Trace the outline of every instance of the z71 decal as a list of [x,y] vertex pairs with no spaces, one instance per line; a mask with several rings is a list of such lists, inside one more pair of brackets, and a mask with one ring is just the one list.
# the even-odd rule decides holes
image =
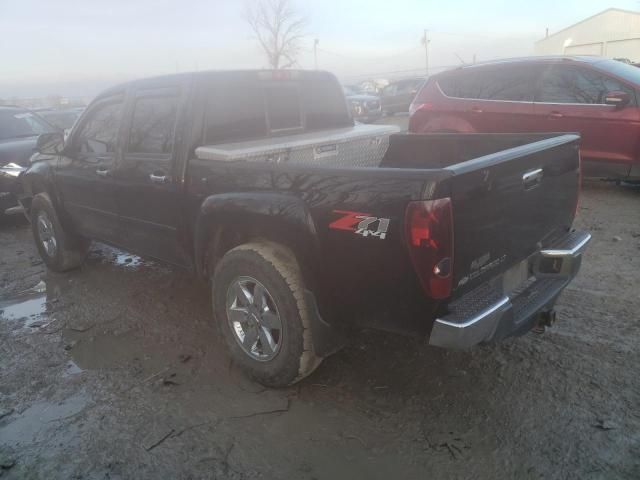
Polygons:
[[391,219],[375,217],[367,213],[337,210],[332,212],[342,216],[328,225],[330,229],[350,231],[365,237],[371,236],[384,240],[386,236]]

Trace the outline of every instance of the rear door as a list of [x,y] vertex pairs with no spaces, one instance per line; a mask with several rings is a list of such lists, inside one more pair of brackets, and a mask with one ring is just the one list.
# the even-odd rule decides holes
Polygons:
[[124,100],[124,93],[104,98],[91,105],[70,139],[56,170],[56,182],[65,208],[79,232],[89,238],[116,243],[120,236],[117,208],[115,182],[113,174],[121,149],[119,140]]
[[447,110],[469,123],[477,133],[511,133],[531,131],[535,122],[533,104],[534,84],[531,78],[532,68],[526,65],[507,65],[509,66],[475,67],[468,67],[455,74],[444,76],[438,80],[439,87],[450,100],[445,104]]
[[[552,64],[543,66],[538,73],[539,78],[535,104],[536,131],[577,132],[581,133],[581,151],[583,158],[605,160],[628,165],[635,160],[640,130],[640,121],[634,89],[614,78],[593,69],[560,64]],[[612,91],[625,91],[632,97],[631,105],[624,108],[605,104],[604,99],[606,94]]]
[[178,85],[157,87],[138,87],[133,90],[128,105],[122,160],[115,173],[118,209],[123,233],[120,244],[127,249],[179,265],[187,264],[187,257],[180,241],[182,174],[176,163],[176,129],[184,90]]

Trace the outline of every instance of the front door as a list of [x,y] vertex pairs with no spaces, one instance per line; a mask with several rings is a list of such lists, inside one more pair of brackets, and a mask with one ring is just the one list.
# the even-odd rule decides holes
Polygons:
[[[582,135],[581,148],[582,159],[601,161],[603,165],[611,165],[611,174],[624,173],[635,159],[639,141],[640,121],[634,90],[616,79],[594,70],[572,66],[552,64],[546,67],[541,73],[534,107],[538,130],[550,132],[578,132]],[[604,99],[607,93],[614,91],[626,91],[632,99],[628,106],[622,107],[606,104]],[[621,167],[622,171],[618,171],[617,165]]]
[[72,134],[58,165],[56,173],[57,183],[64,209],[70,217],[76,230],[81,234],[89,238],[117,244],[120,235],[113,173],[120,150],[118,139],[123,109],[124,95],[116,95],[99,101],[92,105]]
[[115,173],[118,206],[123,233],[121,245],[134,252],[180,265],[187,265],[187,257],[179,239],[181,212],[181,173],[176,166],[176,126],[181,93],[178,86],[158,88],[139,88],[133,93],[125,124],[128,132],[124,140],[122,161]]

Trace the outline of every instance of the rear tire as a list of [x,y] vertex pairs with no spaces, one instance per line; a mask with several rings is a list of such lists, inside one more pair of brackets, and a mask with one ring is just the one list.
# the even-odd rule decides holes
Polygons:
[[283,245],[267,241],[257,241],[233,248],[220,260],[213,275],[212,288],[213,309],[217,326],[232,357],[243,370],[256,381],[268,387],[283,387],[295,383],[313,372],[322,359],[314,354],[310,324],[310,310],[304,298],[304,286],[299,265],[292,251]]
[[47,193],[39,193],[33,199],[30,211],[31,226],[35,242],[41,257],[49,269],[58,272],[62,272],[78,268],[83,264],[88,252],[90,242],[64,229]]

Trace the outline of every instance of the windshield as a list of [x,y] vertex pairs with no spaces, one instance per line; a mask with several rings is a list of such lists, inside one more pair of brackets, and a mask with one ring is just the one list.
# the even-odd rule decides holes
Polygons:
[[24,111],[0,111],[0,140],[25,137],[36,136],[45,133],[54,131],[54,129],[42,119],[32,113]]
[[634,84],[635,87],[640,87],[640,68],[615,60],[603,60],[595,64],[597,68],[599,68],[615,75]]

